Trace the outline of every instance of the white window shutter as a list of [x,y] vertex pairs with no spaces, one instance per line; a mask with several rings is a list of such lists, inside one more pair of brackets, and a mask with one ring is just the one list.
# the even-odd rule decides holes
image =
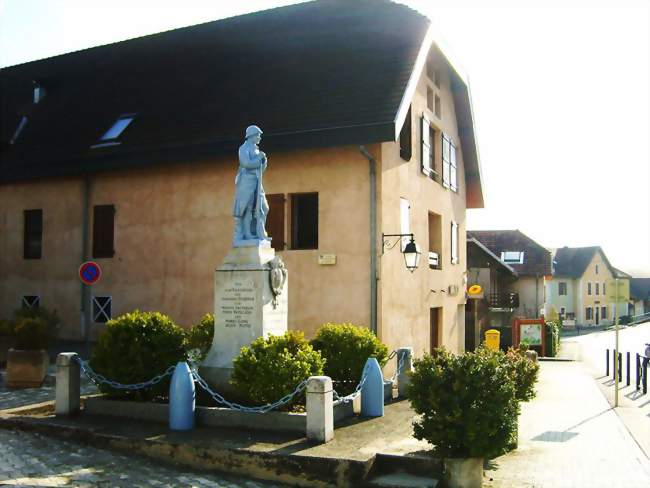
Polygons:
[[425,116],[421,116],[421,169],[424,174],[429,176],[433,169],[431,166],[431,151],[430,128],[430,122]]
[[451,159],[450,150],[450,141],[444,132],[442,135],[442,158],[443,162],[442,175],[442,180],[443,186],[448,188],[450,185],[450,157]]
[[449,164],[450,172],[450,176],[449,180],[450,188],[454,191],[458,191],[457,166],[456,151],[456,147],[450,142],[450,166]]
[[459,252],[458,245],[458,223],[452,221],[451,224],[451,263],[456,265],[459,261],[458,250]]

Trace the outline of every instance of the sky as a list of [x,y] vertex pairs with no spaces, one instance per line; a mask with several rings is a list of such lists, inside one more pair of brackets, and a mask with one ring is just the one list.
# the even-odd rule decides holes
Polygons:
[[[467,229],[518,229],[547,248],[601,245],[613,266],[639,277],[650,277],[650,0],[492,0],[402,0],[433,20],[447,47],[469,75],[482,170],[485,209],[468,210]],[[198,23],[297,2],[246,0],[231,2],[216,0],[114,0],[107,2],[84,0],[0,0],[0,67]]]

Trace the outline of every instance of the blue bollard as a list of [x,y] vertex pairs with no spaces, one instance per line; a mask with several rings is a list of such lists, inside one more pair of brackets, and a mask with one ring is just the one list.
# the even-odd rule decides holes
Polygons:
[[361,415],[368,417],[380,417],[384,415],[384,383],[381,369],[377,360],[371,357],[365,362],[364,371],[366,378],[361,390]]
[[170,383],[169,402],[169,426],[171,430],[190,430],[194,428],[195,421],[194,417],[195,411],[195,387],[189,366],[186,362],[178,362],[176,366]]

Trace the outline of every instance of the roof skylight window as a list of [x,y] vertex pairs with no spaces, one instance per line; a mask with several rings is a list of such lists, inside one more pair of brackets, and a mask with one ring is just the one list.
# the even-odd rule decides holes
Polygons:
[[509,264],[523,264],[524,260],[524,251],[502,251],[501,254],[501,259],[504,263]]
[[111,141],[117,139],[122,133],[129,125],[132,121],[136,114],[128,114],[120,116],[110,129],[101,137],[101,141]]

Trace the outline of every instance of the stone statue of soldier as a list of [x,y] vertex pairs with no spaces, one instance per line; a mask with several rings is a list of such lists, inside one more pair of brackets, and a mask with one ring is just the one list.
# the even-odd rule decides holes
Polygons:
[[239,148],[239,169],[235,181],[236,188],[233,209],[233,215],[235,220],[233,246],[243,245],[245,241],[255,240],[260,241],[267,240],[265,225],[269,207],[265,195],[262,183],[262,174],[267,168],[267,158],[264,152],[260,151],[258,146],[261,140],[262,130],[254,124],[246,128],[245,141]]

